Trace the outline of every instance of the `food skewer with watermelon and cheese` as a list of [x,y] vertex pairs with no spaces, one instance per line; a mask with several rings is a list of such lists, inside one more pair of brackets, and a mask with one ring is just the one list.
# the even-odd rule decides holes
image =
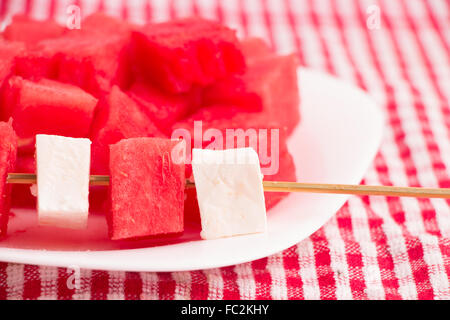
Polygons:
[[37,183],[39,224],[70,228],[83,228],[87,226],[88,206],[88,185],[110,185],[111,208],[107,216],[110,238],[114,240],[175,235],[183,233],[184,189],[195,186],[199,203],[202,227],[202,239],[211,239],[264,232],[266,228],[266,214],[263,191],[339,193],[450,198],[450,189],[404,188],[395,187],[306,184],[291,182],[263,182],[258,156],[252,148],[220,150],[194,149],[192,165],[195,184],[185,179],[184,141],[159,138],[137,138],[125,139],[111,146],[110,165],[110,176],[89,176],[90,140],[82,138],[71,138],[48,135],[37,135],[36,140],[37,175],[13,173],[17,147],[17,138],[9,123],[0,123],[0,133],[2,137],[0,148],[0,192],[1,234],[5,236],[9,211],[9,183]]

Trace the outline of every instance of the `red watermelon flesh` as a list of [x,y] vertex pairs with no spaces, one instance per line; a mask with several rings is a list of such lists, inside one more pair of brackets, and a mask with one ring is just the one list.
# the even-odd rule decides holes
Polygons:
[[121,34],[107,35],[103,33],[75,33],[67,36],[42,41],[38,43],[25,53],[16,58],[16,74],[27,79],[49,78],[73,84],[96,96],[100,96],[110,90],[112,84],[127,85],[130,81],[128,49],[129,37]]
[[8,94],[9,91],[4,88],[8,85],[6,80],[14,71],[14,58],[25,51],[25,47],[23,43],[19,42],[10,42],[0,39],[0,120],[7,121],[11,115],[10,98]]
[[153,121],[140,110],[139,106],[116,86],[114,86],[110,94],[104,97],[99,104],[92,127],[90,136],[93,142],[92,149],[91,171],[95,174],[108,174],[109,158],[109,145],[116,143],[123,139],[137,137],[165,137],[165,135],[158,130]]
[[13,86],[13,82],[9,79],[7,79],[3,84],[1,88],[0,97],[0,121],[7,121],[12,115],[13,110],[15,102],[14,100],[15,98],[15,94],[16,90]]
[[160,130],[166,133],[170,133],[170,129],[173,124],[184,117],[199,104],[200,94],[199,90],[192,90],[191,92],[184,94],[175,94],[165,93],[149,84],[143,81],[136,81],[127,92],[131,98],[135,100],[140,105],[142,110],[153,120]]
[[6,184],[8,172],[14,172],[17,154],[17,137],[11,125],[11,122],[0,122],[0,238],[6,235],[10,211],[11,193],[11,185]]
[[68,43],[67,37],[57,37],[55,38],[47,38],[33,44],[29,44],[27,50],[16,57],[15,62],[15,74],[24,78],[34,80],[39,80],[42,78],[56,79],[58,74],[58,67],[57,54],[62,51],[68,49],[70,50]]
[[[277,173],[273,175],[265,175],[264,178],[265,181],[282,181],[295,182],[297,178],[296,175],[296,168],[292,156],[287,149],[280,154],[279,165],[279,169]],[[284,192],[265,192],[265,199],[266,209],[268,210],[275,206],[276,204],[289,195],[289,193]]]
[[[237,107],[223,106],[212,106],[198,110],[198,111],[188,118],[175,124],[172,130],[181,129],[186,129],[192,138],[191,143],[191,147],[201,147],[203,148],[212,147],[211,143],[214,143],[215,139],[206,139],[206,137],[198,137],[194,132],[194,121],[202,121],[202,129],[203,135],[210,128],[219,130],[222,134],[224,140],[223,143],[224,148],[228,148],[245,147],[249,146],[254,147],[260,156],[261,164],[262,167],[270,167],[272,164],[271,159],[279,153],[278,170],[274,175],[264,177],[269,180],[276,180],[295,181],[295,167],[291,157],[288,151],[286,142],[288,135],[286,131],[278,127],[278,123],[269,118],[265,118],[260,112],[249,112]],[[258,134],[260,129],[269,129],[266,135],[256,135],[256,142],[250,143],[250,139],[246,138],[243,145],[238,144],[237,139],[229,146],[226,145],[226,129],[255,129]],[[185,217],[187,221],[199,222],[199,213],[195,190],[186,190],[185,211]],[[280,193],[266,193],[266,205],[268,210],[272,207],[288,194]],[[276,135],[270,129],[279,129],[279,140],[273,140],[278,142],[278,146],[272,144],[272,138],[276,139]],[[190,178],[191,172],[191,165],[186,165],[186,176]],[[264,159],[263,155],[269,158]],[[263,150],[264,145],[267,147]]]
[[189,18],[162,23],[145,25],[140,31],[132,34],[133,51],[137,65],[137,70],[155,84],[160,86],[166,91],[176,93],[189,91],[194,84],[205,85],[229,74],[242,73],[245,69],[245,62],[239,48],[239,44],[234,31],[215,22],[196,18]]
[[137,27],[121,19],[107,15],[103,13],[95,13],[90,15],[83,19],[81,25],[81,29],[77,29],[71,30],[67,33],[71,33],[75,31],[90,33],[95,33],[116,34],[124,34],[128,33],[137,28]]
[[[92,80],[86,84],[86,79],[83,81],[76,80],[80,78],[73,79],[75,69],[80,60],[74,62],[75,68],[67,70],[61,70],[60,75],[61,79],[81,86],[96,95],[100,95],[109,92],[111,85],[117,84],[122,88],[126,88],[130,86],[132,78],[132,71],[133,67],[130,55],[130,43],[131,32],[137,29],[138,27],[123,20],[100,13],[95,13],[82,20],[81,29],[67,30],[66,35],[76,41],[80,39],[87,40],[87,48],[82,48],[74,55],[69,55],[70,60],[78,55],[89,62],[86,64],[82,64],[83,69],[87,69],[82,74],[86,73],[88,78],[91,72],[95,74]],[[60,68],[65,68],[72,65],[64,59]],[[64,51],[63,55],[68,55]]]
[[31,45],[28,51],[17,57],[16,62],[16,75],[29,79],[50,78],[74,84],[97,96],[109,91],[112,84],[118,84],[122,86],[129,85],[131,74],[131,65],[129,65],[129,42],[132,25],[102,14],[95,14],[82,21],[82,29],[66,30],[62,36],[43,40]]
[[12,115],[14,120],[13,125],[24,147],[29,146],[33,146],[33,141],[36,134],[53,134],[74,137],[87,137],[93,117],[97,101],[94,97],[77,87],[47,79],[42,79],[38,82],[34,82],[17,77],[9,78],[10,85],[13,91],[14,103]]
[[[203,92],[203,104],[206,106],[217,104],[224,104],[237,105],[243,108],[253,111],[258,111],[262,109],[263,102],[259,93],[250,86],[248,85],[249,79],[251,82],[251,75],[252,71],[249,67],[245,75],[232,75],[218,81],[205,88]],[[246,60],[247,66],[250,66],[259,59],[275,56],[273,52],[269,47],[266,42],[259,38],[248,38],[240,41],[240,47]]]
[[274,55],[274,53],[265,41],[259,38],[253,37],[247,38],[242,40],[240,44],[241,44],[241,49],[244,56],[246,60],[247,64],[251,64],[256,60],[269,57]]
[[[264,113],[260,112],[250,112],[234,106],[212,106],[200,109],[189,117],[176,123],[172,128],[172,138],[181,138],[183,133],[177,129],[186,130],[191,138],[190,145],[191,148],[216,148],[218,142],[220,144],[217,148],[233,148],[251,146],[258,150],[259,146],[266,147],[262,154],[267,154],[270,158],[270,153],[272,149],[282,152],[285,148],[288,134],[284,127],[280,128],[277,120],[270,118],[266,118]],[[236,139],[226,147],[226,135],[227,129],[235,129],[235,133],[239,133],[238,129],[241,129],[243,133],[248,135],[243,142]],[[218,130],[222,134],[223,141],[215,139],[214,135],[205,136],[209,129]],[[201,122],[203,136],[195,133],[195,122]],[[191,166],[187,165],[186,177],[190,177],[191,171]],[[251,143],[250,138],[253,133],[257,135],[257,140]],[[272,139],[277,139],[278,145],[272,146]],[[271,163],[266,161],[262,161],[269,167]],[[192,157],[188,149],[188,158]],[[259,135],[261,129],[263,134]],[[271,133],[276,130],[274,134]]]
[[57,79],[58,66],[57,62],[55,58],[56,52],[56,48],[47,48],[36,46],[18,55],[15,60],[15,75],[20,76],[26,79],[37,80],[44,78]]
[[252,65],[248,72],[245,76],[245,80],[250,91],[256,92],[261,96],[263,103],[263,110],[260,115],[263,117],[268,117],[272,118],[279,123],[279,127],[284,129],[290,134],[300,121],[299,106],[300,101],[299,94],[297,74],[298,63],[295,55],[289,55],[287,56],[276,56],[260,59]]
[[196,190],[195,188],[189,188],[185,190],[184,211],[184,220],[187,222],[199,223],[202,221],[201,220],[198,201],[197,197]]
[[257,92],[250,90],[246,82],[245,77],[234,75],[220,80],[205,88],[202,95],[202,102],[204,106],[208,106],[218,104],[223,104],[236,105],[250,111],[261,111],[263,108],[263,102],[261,97]]
[[[296,169],[291,154],[286,150],[280,154],[279,165],[279,169],[277,173],[273,175],[264,175],[264,181],[283,181],[296,182]],[[197,196],[195,188],[185,189],[185,221],[196,223],[200,223],[201,222]],[[270,210],[272,208],[288,195],[288,193],[265,192],[265,202],[266,210]]]
[[263,114],[273,117],[290,135],[298,124],[300,120],[299,106],[300,102],[297,73],[298,63],[297,59],[295,55],[290,55],[286,56],[278,56],[260,60],[252,66],[253,71],[246,76],[250,88],[262,96],[263,104]]
[[64,32],[65,28],[59,25],[52,20],[42,21],[33,20],[28,17],[24,15],[17,15],[13,17],[11,24],[8,25],[3,33],[4,38],[11,41],[20,41],[26,43],[27,45],[34,44],[42,40],[61,36]]
[[[30,185],[14,184],[12,187],[12,197],[11,203],[12,207],[19,208],[36,208],[36,198],[31,193],[30,189]],[[25,173],[36,173],[36,166],[34,154],[21,154],[19,153],[17,158],[16,167],[16,172]]]
[[219,81],[213,85],[205,89],[203,97],[203,101],[206,105],[223,104],[238,106],[247,110],[263,109],[256,117],[260,118],[264,124],[266,118],[273,122],[277,122],[279,127],[284,129],[290,134],[299,122],[299,96],[297,74],[297,58],[293,55],[287,56],[269,56],[255,59],[253,63],[249,64],[246,74],[241,77],[236,76]]
[[225,137],[225,129],[241,129],[245,130],[249,129],[253,129],[257,130],[262,129],[279,129],[280,145],[285,145],[285,141],[288,136],[284,126],[280,126],[278,120],[263,112],[254,112],[243,109],[239,107],[224,105],[217,105],[213,106],[207,107],[198,110],[197,112],[182,120],[176,123],[172,127],[172,132],[178,129],[185,129],[189,131],[193,145],[198,141],[203,140],[200,144],[203,148],[207,147],[214,139],[203,139],[203,137],[199,137],[194,134],[194,121],[201,121],[203,133],[210,128],[220,130]]
[[183,142],[173,140],[156,138],[134,138],[123,140],[111,147],[110,169],[111,173],[111,210],[108,217],[110,238],[114,240],[137,238],[161,235],[181,233],[184,229],[183,221],[185,176],[184,162],[178,163],[180,159],[173,159],[172,154],[173,149],[179,147]]

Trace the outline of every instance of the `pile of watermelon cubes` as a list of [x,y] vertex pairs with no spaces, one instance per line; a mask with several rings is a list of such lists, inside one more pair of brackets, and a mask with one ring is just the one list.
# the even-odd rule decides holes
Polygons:
[[[51,21],[35,21],[23,16],[16,16],[0,36],[0,121],[9,122],[18,138],[15,172],[35,173],[35,134],[46,134],[90,138],[92,142],[91,174],[109,174],[110,146],[124,139],[139,137],[170,138],[173,130],[183,128],[192,133],[191,149],[197,142],[194,133],[194,121],[202,120],[203,133],[210,127],[224,131],[231,128],[280,129],[279,149],[280,153],[278,173],[266,176],[266,180],[296,181],[295,168],[285,142],[299,122],[299,99],[296,55],[276,55],[263,40],[254,38],[238,39],[234,30],[215,22],[197,18],[191,18],[137,26],[100,13],[85,17],[79,30],[70,30]],[[30,194],[29,186],[14,185],[12,189],[12,205],[16,207],[35,207],[36,199]],[[185,220],[199,222],[199,211],[194,189],[187,189],[184,196]],[[90,191],[90,206],[93,211],[108,210],[108,189],[98,187]],[[266,205],[269,210],[287,194],[266,193]],[[186,178],[191,177],[191,167],[186,166]],[[3,176],[6,169],[2,167],[0,172]]]

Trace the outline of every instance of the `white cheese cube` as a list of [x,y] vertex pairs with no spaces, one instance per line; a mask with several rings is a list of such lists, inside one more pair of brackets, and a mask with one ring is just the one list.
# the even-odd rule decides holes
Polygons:
[[217,150],[193,149],[193,156],[192,165],[200,212],[202,228],[201,235],[202,239],[213,239],[253,233],[266,232],[266,213],[261,171],[257,153],[251,148],[238,148],[240,149]]
[[88,199],[89,191],[90,159],[90,148],[91,142],[89,139],[77,138],[73,138],[51,135],[36,135],[37,184],[37,206],[39,221],[39,225],[47,225],[66,228],[77,229],[86,228],[89,209],[89,203]]

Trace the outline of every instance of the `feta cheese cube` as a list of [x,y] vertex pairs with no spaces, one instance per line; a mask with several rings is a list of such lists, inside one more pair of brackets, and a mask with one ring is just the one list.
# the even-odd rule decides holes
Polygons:
[[251,148],[238,148],[240,149],[217,150],[193,149],[193,156],[192,165],[200,212],[202,228],[201,235],[202,239],[213,239],[253,233],[266,232],[266,213],[260,165],[257,153]]
[[88,196],[89,192],[90,158],[90,148],[91,142],[89,139],[64,137],[60,136],[38,134],[36,138],[37,182],[37,195],[38,197],[37,206],[39,221],[39,225],[47,225],[65,228],[78,229],[86,228],[89,208]]

